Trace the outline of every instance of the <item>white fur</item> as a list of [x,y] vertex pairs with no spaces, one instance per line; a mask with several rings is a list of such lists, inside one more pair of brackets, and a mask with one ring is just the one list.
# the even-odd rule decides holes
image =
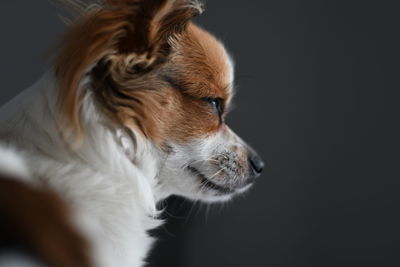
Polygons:
[[[25,91],[0,110],[0,134],[2,142],[19,150],[32,178],[39,182],[46,183],[56,190],[75,209],[75,222],[90,240],[93,247],[93,258],[98,266],[112,267],[141,266],[152,241],[145,232],[159,225],[160,221],[157,220],[156,197],[153,192],[156,185],[157,159],[153,155],[153,145],[139,139],[137,148],[127,142],[123,132],[110,126],[106,118],[96,111],[90,95],[86,96],[83,114],[86,136],[79,149],[72,149],[73,144],[66,143],[59,132],[56,121],[57,90],[52,73],[47,73],[38,83]],[[0,155],[0,161],[3,165],[13,163],[14,167],[0,166],[3,172],[11,170],[24,177],[28,175],[20,159],[13,154],[2,149]],[[128,155],[127,150],[132,151]]]
[[14,177],[18,179],[22,179],[23,181],[27,181],[29,176],[29,172],[28,171],[25,163],[23,159],[13,148],[4,146],[0,144],[0,174]]
[[[0,110],[0,139],[4,147],[12,147],[19,152],[19,157],[6,148],[0,148],[0,171],[11,173],[21,177],[30,177],[34,183],[49,185],[73,207],[76,225],[89,240],[92,245],[95,267],[138,267],[143,265],[146,255],[152,244],[152,239],[147,235],[147,231],[160,225],[156,203],[172,194],[182,195],[189,198],[210,201],[230,199],[233,194],[242,192],[248,188],[244,183],[247,178],[245,174],[216,177],[220,170],[210,166],[209,158],[218,157],[235,147],[243,150],[242,156],[246,156],[245,145],[228,127],[208,138],[191,143],[186,146],[171,144],[174,153],[169,154],[160,150],[149,141],[134,133],[137,142],[132,141],[126,130],[117,128],[96,107],[90,90],[86,90],[81,111],[82,121],[85,134],[79,146],[64,139],[57,118],[57,86],[53,72],[48,72],[41,80],[18,96]],[[212,188],[204,189],[201,179],[186,169],[189,164],[193,164],[217,184],[223,181],[234,182],[240,185],[234,192],[220,195]],[[81,85],[82,89],[90,83],[84,80]],[[232,154],[232,160],[238,160],[239,156]]]

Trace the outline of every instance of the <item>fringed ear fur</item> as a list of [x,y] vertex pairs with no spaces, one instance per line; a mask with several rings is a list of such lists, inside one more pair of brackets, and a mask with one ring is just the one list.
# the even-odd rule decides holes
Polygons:
[[[81,124],[80,111],[84,92],[80,89],[82,80],[88,72],[94,66],[102,59],[108,56],[125,56],[140,63],[140,69],[152,68],[156,64],[161,64],[169,55],[169,41],[186,29],[187,24],[191,19],[202,11],[201,6],[197,1],[181,0],[104,0],[104,3],[96,7],[91,6],[72,24],[62,40],[59,53],[55,63],[56,75],[59,85],[59,103],[61,115],[60,119],[63,132],[66,136],[82,137],[84,131]],[[69,2],[78,0],[62,0]],[[82,7],[80,1],[78,7]]]

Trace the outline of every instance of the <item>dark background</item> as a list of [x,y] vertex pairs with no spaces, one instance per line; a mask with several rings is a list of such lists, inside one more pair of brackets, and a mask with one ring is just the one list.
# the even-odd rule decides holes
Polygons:
[[[400,127],[399,123],[400,81],[399,77],[400,21],[400,1],[365,1],[236,0],[207,1],[207,10],[198,22],[223,40],[235,58],[238,93],[236,99],[236,107],[229,117],[230,126],[261,153],[269,165],[251,192],[229,203],[212,206],[175,199],[168,201],[166,217],[170,222],[155,232],[160,238],[150,258],[151,267],[211,267],[230,266],[272,267],[301,266],[309,267],[352,266],[400,266],[400,217],[399,213],[400,195]],[[38,79],[46,68],[47,52],[65,28],[56,16],[57,10],[45,0],[0,0],[1,59],[0,68],[2,86],[0,104],[5,102]]]

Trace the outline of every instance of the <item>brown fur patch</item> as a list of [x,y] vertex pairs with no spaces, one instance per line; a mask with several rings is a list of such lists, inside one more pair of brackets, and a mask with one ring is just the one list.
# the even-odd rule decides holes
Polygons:
[[89,247],[86,241],[71,224],[70,216],[70,212],[63,201],[54,193],[49,190],[34,188],[16,180],[10,177],[0,176],[0,249],[8,249],[12,246],[30,253],[40,261],[51,266],[70,267],[87,267],[92,266],[89,259]]
[[147,69],[151,69],[164,61],[169,52],[167,40],[184,30],[187,22],[201,10],[194,5],[190,4],[190,1],[180,0],[106,0],[100,8],[92,9],[81,16],[69,29],[60,46],[60,53],[56,60],[56,73],[59,83],[59,101],[64,127],[79,136],[83,133],[80,118],[80,109],[83,93],[80,89],[80,83],[91,66],[107,56],[130,56],[132,60],[130,66],[132,71],[137,72]]
[[176,142],[199,139],[211,135],[221,128],[225,114],[221,114],[221,119],[208,101],[205,101],[206,98],[216,98],[221,100],[225,110],[231,98],[231,90],[232,82],[230,62],[223,46],[211,35],[194,24],[189,24],[187,30],[182,34],[181,38],[176,40],[172,45],[174,53],[171,55],[170,60],[163,68],[162,73],[167,80],[179,94],[176,99],[179,103],[174,109],[172,118],[169,122],[165,135],[169,138]]
[[100,108],[115,122],[124,127],[134,129],[161,146],[171,141],[182,142],[207,136],[218,131],[223,121],[223,116],[218,115],[206,98],[217,98],[225,108],[229,103],[231,96],[232,71],[229,59],[222,45],[209,33],[188,22],[199,10],[187,0],[124,0],[107,0],[105,6],[87,13],[74,25],[66,35],[65,44],[57,61],[57,75],[60,85],[60,102],[62,111],[77,134],[81,133],[79,108],[83,92],[78,87],[90,66],[94,65],[89,75],[91,83],[89,87],[93,91]]
[[126,68],[127,57],[110,57],[100,62],[93,70],[91,78],[93,82],[92,87],[95,88],[96,96],[103,108],[113,120],[123,125],[138,130],[146,137],[161,145],[170,142],[183,142],[207,136],[217,131],[220,127],[223,120],[205,99],[210,98],[219,98],[226,107],[231,95],[231,66],[223,46],[213,37],[193,24],[189,24],[187,30],[181,33],[176,39],[171,42],[171,54],[165,63],[149,72],[142,72],[138,75]]

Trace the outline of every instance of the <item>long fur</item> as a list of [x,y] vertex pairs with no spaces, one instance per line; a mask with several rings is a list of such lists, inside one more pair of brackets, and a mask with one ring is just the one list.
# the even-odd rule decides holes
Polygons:
[[141,267],[153,242],[146,232],[162,223],[158,218],[157,202],[173,194],[204,201],[225,201],[247,190],[262,170],[263,163],[253,150],[226,125],[224,120],[233,94],[233,70],[232,61],[221,43],[208,33],[189,21],[202,10],[199,2],[186,0],[105,0],[95,6],[79,1],[68,0],[71,7],[79,14],[64,37],[53,67],[36,83],[2,108],[0,114],[0,141],[18,152],[19,157],[0,148],[0,173],[10,171],[32,180],[36,184],[52,188],[74,211],[73,221],[92,246],[91,256],[95,267]]
[[[72,150],[56,127],[57,101],[55,82],[50,72],[42,80],[19,96],[2,109],[2,114],[13,114],[12,118],[3,120],[1,124],[1,133],[3,142],[8,142],[25,152],[21,155],[26,162],[31,176],[56,190],[75,209],[75,219],[78,226],[90,240],[93,245],[93,258],[96,262],[96,266],[140,266],[152,242],[147,236],[146,231],[155,227],[159,224],[157,220],[156,200],[152,190],[156,185],[154,178],[156,168],[151,166],[155,162],[146,156],[148,147],[145,143],[135,150],[138,157],[145,162],[137,162],[149,168],[140,168],[129,160],[124,151],[124,134],[108,128],[107,120],[96,111],[90,96],[86,98],[84,109],[86,114],[84,121],[88,137],[79,149]],[[19,111],[15,111],[15,107],[21,107]]]

